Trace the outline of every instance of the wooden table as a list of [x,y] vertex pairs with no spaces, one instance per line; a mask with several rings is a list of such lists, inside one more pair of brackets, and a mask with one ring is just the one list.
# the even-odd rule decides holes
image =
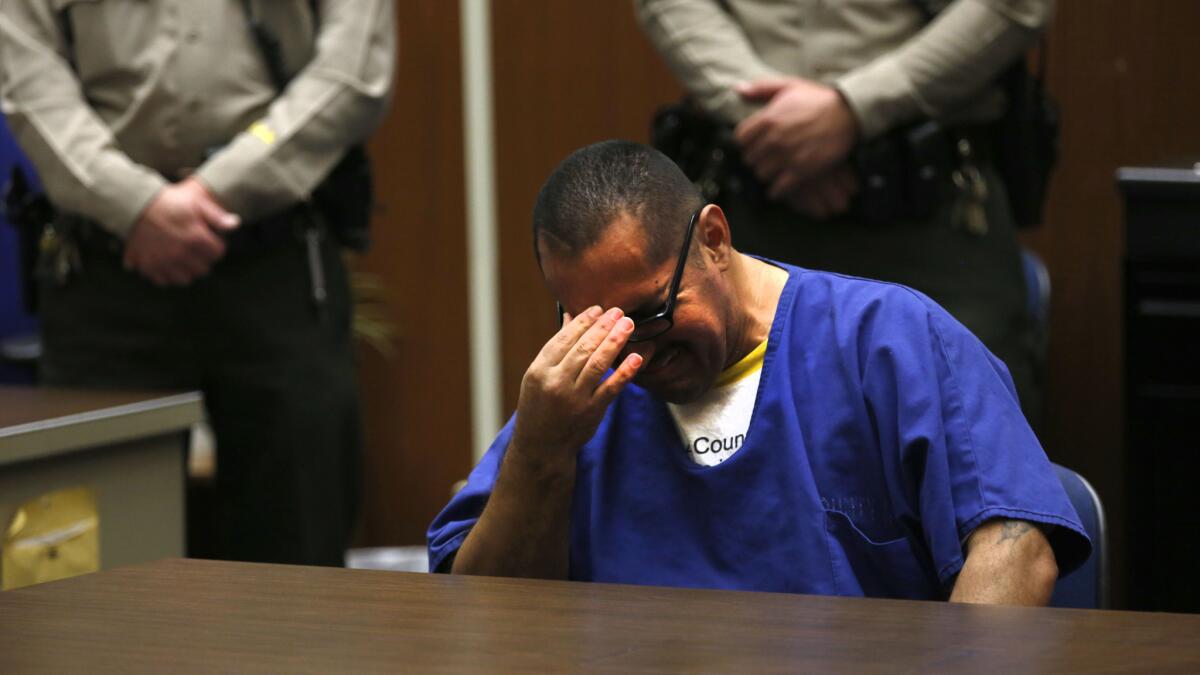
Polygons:
[[197,393],[125,392],[13,387],[0,387],[0,530],[4,529],[22,502],[62,488],[87,487],[95,491],[99,516],[100,560],[102,569],[184,554],[185,453],[191,427],[205,416],[201,398]]
[[948,604],[464,577],[168,559],[0,594],[0,672],[444,672],[448,673],[581,671],[618,673],[667,672],[792,673],[801,672],[1047,672],[1200,672],[1200,616],[952,605]]

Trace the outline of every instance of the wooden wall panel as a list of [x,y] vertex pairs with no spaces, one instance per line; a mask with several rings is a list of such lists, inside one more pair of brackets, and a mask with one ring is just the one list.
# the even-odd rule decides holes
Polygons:
[[469,403],[465,226],[459,4],[443,0],[398,0],[396,7],[400,49],[395,96],[389,116],[372,141],[370,148],[376,175],[379,209],[374,226],[374,249],[355,267],[379,280],[388,291],[386,315],[398,329],[395,358],[385,358],[368,348],[360,349],[360,376],[363,395],[367,446],[361,543],[368,545],[420,544],[429,521],[449,498],[449,486],[466,475],[471,463]]
[[1062,161],[1052,186],[1047,225],[1026,239],[1046,260],[1052,280],[1051,333],[1044,442],[1051,458],[1084,474],[1095,486],[1108,508],[1118,602],[1131,581],[1124,578],[1124,533],[1137,524],[1126,522],[1122,465],[1124,461],[1122,391],[1122,282],[1123,228],[1121,204],[1114,176],[1117,167],[1200,161],[1200,69],[1188,55],[1194,48],[1196,27],[1200,25],[1200,3],[1188,0],[1129,3],[1116,0],[1060,0],[1057,20],[1050,36],[1050,86],[1063,108]]
[[493,0],[492,7],[496,118],[500,261],[501,275],[503,380],[506,417],[515,409],[520,380],[530,361],[556,328],[552,299],[544,288],[532,253],[530,217],[536,193],[553,167],[573,150],[589,143],[615,137],[647,142],[651,115],[659,105],[678,99],[682,93],[636,25],[629,0],[574,2],[547,0]]

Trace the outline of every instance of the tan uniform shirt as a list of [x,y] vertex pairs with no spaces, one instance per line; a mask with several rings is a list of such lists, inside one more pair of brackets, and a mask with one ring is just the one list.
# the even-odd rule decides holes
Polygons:
[[1002,95],[987,84],[1032,45],[1051,18],[1054,0],[958,0],[936,4],[944,9],[928,27],[913,0],[634,0],[640,23],[678,77],[703,107],[729,122],[737,123],[756,109],[731,90],[737,82],[788,75],[823,81],[839,88],[855,115],[865,140],[922,115],[935,118],[981,120],[998,116],[1004,104]]
[[[61,209],[93,218],[117,235],[125,235],[154,196],[169,180],[192,168],[224,206],[249,221],[276,212],[305,199],[337,162],[347,147],[367,137],[384,114],[391,88],[395,49],[392,0],[321,0],[318,7],[319,27],[315,27],[308,0],[255,0],[256,10],[280,40],[286,65],[294,76],[282,95],[271,80],[260,50],[250,33],[240,0],[0,0],[0,104],[15,137],[38,169],[51,200]],[[62,21],[69,16],[74,47],[68,50]]]

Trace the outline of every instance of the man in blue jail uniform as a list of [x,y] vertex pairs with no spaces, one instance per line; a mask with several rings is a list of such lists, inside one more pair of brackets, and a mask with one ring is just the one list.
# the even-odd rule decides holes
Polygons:
[[547,286],[562,307],[563,326],[534,359],[522,381],[518,409],[462,489],[430,526],[430,569],[453,572],[676,586],[1029,604],[1046,604],[1056,578],[1084,560],[1091,545],[1022,413],[1006,369],[965,328],[925,296],[902,286],[795,268],[736,252],[728,223],[720,207],[705,203],[688,180],[667,157],[636,143],[609,141],[574,152],[546,181],[533,212],[534,247]]

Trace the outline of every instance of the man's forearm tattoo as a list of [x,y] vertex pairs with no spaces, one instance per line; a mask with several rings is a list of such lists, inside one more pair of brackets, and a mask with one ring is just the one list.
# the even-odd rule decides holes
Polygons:
[[1019,539],[1033,528],[1029,523],[1017,520],[1009,520],[1003,522],[1001,536],[996,543],[1002,543],[1006,541],[1015,541]]

